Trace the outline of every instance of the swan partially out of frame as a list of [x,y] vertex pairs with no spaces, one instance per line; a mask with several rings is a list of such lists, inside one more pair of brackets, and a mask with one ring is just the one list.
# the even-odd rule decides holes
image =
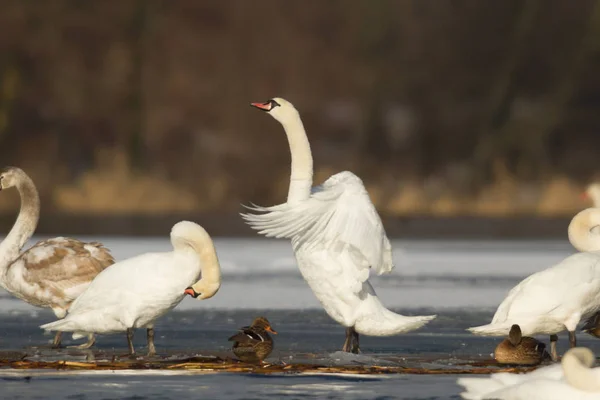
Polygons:
[[[99,243],[87,243],[64,237],[58,237],[38,242],[26,251],[21,250],[35,231],[39,219],[40,207],[40,199],[34,183],[24,171],[15,167],[6,167],[0,174],[0,191],[14,187],[18,190],[21,201],[20,211],[16,221],[10,232],[0,246],[0,285],[10,293],[32,305],[51,309],[57,318],[63,318],[73,302],[99,273],[112,264],[114,260],[109,251]],[[94,343],[94,336],[90,335],[87,343],[76,347],[89,349]],[[59,330],[54,338],[53,347],[59,347],[61,343],[61,334]]]
[[[600,208],[600,183],[594,182],[587,186],[581,197],[585,200],[590,200],[595,208]],[[588,318],[584,323],[581,330],[595,337],[600,338],[600,312],[597,313]],[[593,233],[598,235],[598,226]]]
[[472,400],[493,399],[502,400],[600,400],[600,368],[591,368],[595,362],[595,357],[591,350],[581,347],[577,347],[567,351],[559,364],[543,367],[526,374],[498,373],[491,375],[487,378],[479,378],[467,377],[458,379],[457,383],[466,390],[460,395],[465,399]]
[[343,351],[359,352],[359,334],[375,336],[388,336],[411,331],[421,327],[436,316],[403,316],[390,311],[381,303],[369,281],[370,269],[379,274],[389,273],[393,268],[391,247],[380,218],[361,180],[354,174],[346,171],[334,175],[319,186],[313,187],[313,160],[308,139],[298,112],[290,102],[280,98],[275,98],[263,103],[251,103],[255,107],[264,111],[283,125],[288,140],[291,153],[291,173],[289,191],[286,203],[270,207],[248,207],[257,213],[241,214],[249,225],[267,237],[290,238],[300,271],[329,316],[347,328]]
[[171,231],[171,241],[174,251],[168,252],[143,254],[115,263],[98,275],[85,291],[75,301],[64,319],[40,326],[42,329],[74,332],[74,338],[85,334],[98,333],[107,334],[127,331],[129,354],[136,354],[132,341],[134,328],[147,328],[148,356],[154,355],[156,351],[154,343],[154,324],[156,320],[178,305],[188,293],[201,300],[214,296],[220,288],[221,277],[219,263],[213,242],[208,234],[201,226],[189,221],[183,221],[174,225]]
[[468,330],[481,336],[502,336],[507,334],[514,323],[519,325],[523,335],[549,334],[551,343],[551,355],[554,361],[558,358],[556,350],[557,333],[568,330],[571,348],[576,346],[576,329],[579,322],[592,317],[600,310],[600,235],[598,234],[600,226],[600,209],[591,208],[582,211],[575,216],[569,226],[569,240],[580,253],[572,255],[553,267],[530,275],[511,290],[498,308],[490,324],[471,328]]

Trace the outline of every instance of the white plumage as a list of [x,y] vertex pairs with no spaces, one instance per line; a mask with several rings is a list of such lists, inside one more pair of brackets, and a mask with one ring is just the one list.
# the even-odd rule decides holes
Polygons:
[[[575,331],[579,322],[600,310],[600,256],[598,236],[593,233],[598,224],[594,221],[600,212],[598,209],[588,209],[576,215],[569,226],[569,237],[574,246],[583,252],[573,255],[552,267],[529,276],[512,289],[498,308],[490,324],[468,329],[475,334],[487,336],[502,336],[507,334],[513,324],[518,324],[521,328],[523,335],[546,334],[553,335],[565,330],[569,331],[572,347],[575,346]],[[551,355],[556,359],[555,338],[551,338]]]
[[[202,271],[213,270],[204,276],[202,280],[193,286],[202,291],[202,298],[210,298],[218,291],[220,284],[219,266],[212,241],[204,229],[195,223],[183,221],[174,226],[171,233],[171,240],[174,248],[172,252],[158,253],[148,253],[115,263],[97,276],[85,291],[75,301],[64,319],[40,326],[44,329],[75,332],[74,337],[90,333],[102,333],[107,334],[126,331],[135,328],[145,328],[152,329],[156,320],[176,306],[184,298],[186,289],[197,281]],[[149,338],[150,354],[154,347]],[[130,350],[134,349],[129,338]]]
[[[260,214],[241,214],[249,225],[268,237],[291,239],[300,271],[328,314],[336,321],[348,328],[344,350],[358,347],[358,333],[379,336],[386,336],[418,329],[436,316],[407,317],[389,311],[382,305],[368,279],[371,268],[378,274],[389,273],[393,268],[391,247],[380,218],[360,178],[348,171],[333,175],[321,185],[312,188],[312,158],[308,141],[299,115],[294,107],[284,99],[276,98],[264,103],[254,103],[253,105],[266,111],[283,125],[287,135],[292,156],[292,170],[287,203],[269,207],[252,206],[248,208]],[[355,345],[350,345],[351,335],[356,341]]]

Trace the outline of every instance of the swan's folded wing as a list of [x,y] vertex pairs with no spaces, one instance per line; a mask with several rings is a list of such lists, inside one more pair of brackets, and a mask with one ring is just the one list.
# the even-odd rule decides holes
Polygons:
[[516,322],[518,318],[538,317],[553,313],[557,310],[589,303],[600,289],[600,256],[592,253],[576,253],[554,266],[542,271],[532,274],[512,289],[499,307],[492,320],[492,324],[512,320]]
[[322,246],[333,251],[349,250],[361,267],[372,268],[379,274],[393,270],[391,247],[382,223],[360,179],[347,171],[335,175],[320,186],[314,188],[311,196],[308,200],[293,204],[287,203],[271,207],[248,207],[253,210],[264,214],[241,214],[249,225],[268,237],[285,238],[291,239],[295,249],[306,247]]
[[92,280],[103,270],[115,262],[108,250],[96,243],[85,243],[67,238],[55,238],[39,242],[22,254],[15,264],[15,266],[20,264],[23,269],[23,280],[30,284],[37,285],[44,290],[48,290],[67,299],[73,300],[78,297]]

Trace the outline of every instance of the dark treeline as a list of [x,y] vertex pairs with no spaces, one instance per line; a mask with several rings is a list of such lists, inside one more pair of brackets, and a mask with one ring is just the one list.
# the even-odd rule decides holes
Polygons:
[[79,212],[108,212],[237,211],[241,202],[281,203],[286,193],[289,155],[283,132],[277,123],[247,105],[278,95],[292,101],[301,112],[311,139],[319,180],[336,171],[349,169],[363,177],[382,212],[391,215],[411,213],[504,215],[518,213],[561,213],[582,206],[571,202],[572,191],[595,176],[600,152],[600,2],[591,0],[488,0],[288,0],[282,1],[218,0],[0,0],[0,156],[2,163],[21,166],[37,181],[46,209]]

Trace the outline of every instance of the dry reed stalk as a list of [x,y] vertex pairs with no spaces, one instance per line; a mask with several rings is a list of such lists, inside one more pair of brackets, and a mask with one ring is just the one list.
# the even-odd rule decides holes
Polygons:
[[490,363],[482,363],[468,364],[470,367],[454,368],[426,368],[395,366],[328,366],[308,364],[285,364],[253,365],[234,361],[212,362],[187,362],[171,363],[167,361],[160,361],[146,362],[142,361],[120,362],[92,362],[58,361],[49,362],[37,361],[17,361],[0,360],[0,367],[16,369],[42,369],[75,370],[139,370],[147,369],[192,370],[203,372],[254,373],[266,374],[281,373],[320,373],[351,374],[433,374],[437,375],[456,374],[468,374],[477,375],[501,372],[519,373],[532,371],[537,367],[492,367]]

